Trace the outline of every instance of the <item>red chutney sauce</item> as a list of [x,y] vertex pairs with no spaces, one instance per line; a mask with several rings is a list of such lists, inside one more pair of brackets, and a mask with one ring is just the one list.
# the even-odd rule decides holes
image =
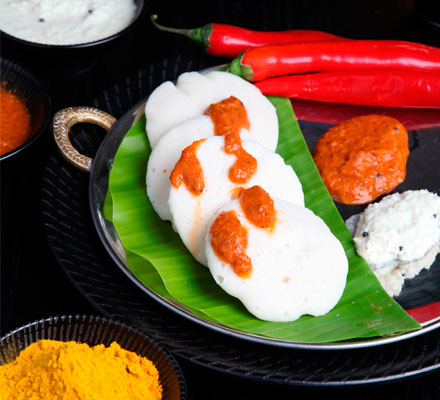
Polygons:
[[201,139],[194,142],[183,150],[181,156],[170,175],[170,182],[175,188],[179,188],[182,183],[183,182],[187,188],[192,194],[197,196],[201,194],[205,186],[203,171],[200,163],[197,157],[197,150],[201,143],[207,139]]
[[22,100],[11,92],[4,88],[4,85],[0,85],[0,156],[10,152],[23,144],[30,138],[31,132],[31,126],[30,122],[31,118],[30,114],[26,106]]
[[239,134],[242,128],[249,129],[250,125],[246,109],[241,101],[233,96],[232,96],[217,103],[211,104],[205,112],[211,119],[213,123],[215,135],[224,136],[225,144],[225,150],[226,154],[232,154],[236,156],[236,160],[229,172],[229,179],[233,182],[239,184],[246,183],[256,171],[257,167],[257,163],[256,159],[244,150],[242,146],[241,139]]
[[248,243],[247,230],[241,224],[234,210],[229,211],[225,211],[219,214],[210,227],[211,241],[211,245],[215,253],[222,261],[231,265],[236,275],[242,278],[246,278],[250,276],[252,271],[252,266],[251,259],[247,256],[246,251]]
[[236,156],[236,160],[229,170],[229,179],[233,182],[239,184],[243,184],[249,181],[255,173],[257,169],[257,160],[250,154],[246,152],[242,146],[241,138],[239,134],[231,133],[224,136],[225,145],[224,148],[226,154],[231,154]]
[[249,130],[250,124],[246,110],[242,102],[237,98],[232,96],[219,102],[210,105],[204,113],[209,116],[213,123],[214,127],[214,135],[223,136],[229,133],[235,133],[239,134],[242,128]]
[[265,229],[270,229],[274,227],[276,218],[276,214],[274,206],[274,201],[264,189],[257,185],[247,189],[242,189],[239,195],[240,203],[242,209],[247,219],[258,228]]
[[[242,226],[234,210],[223,212],[215,219],[210,229],[212,247],[216,255],[224,262],[229,263],[238,277],[245,278],[250,277],[252,270],[252,263],[246,252],[248,241],[246,228]],[[259,228],[264,229],[270,229],[275,226],[276,214],[273,201],[267,192],[259,186],[257,185],[247,189],[241,188],[237,193],[241,207],[247,219],[253,224]]]
[[406,164],[409,153],[407,129],[397,120],[388,116],[378,115],[364,115],[347,120],[329,129],[318,141],[313,151],[313,158],[328,190],[334,200],[346,204],[364,204],[372,201],[381,195],[388,193],[405,180],[406,174]]

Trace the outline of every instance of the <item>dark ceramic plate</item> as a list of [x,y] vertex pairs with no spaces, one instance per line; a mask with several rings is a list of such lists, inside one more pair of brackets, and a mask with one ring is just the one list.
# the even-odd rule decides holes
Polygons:
[[0,339],[0,365],[14,361],[22,350],[34,342],[44,339],[63,341],[75,341],[81,343],[86,343],[90,346],[101,344],[108,346],[115,340],[122,348],[136,353],[151,360],[158,369],[161,383],[163,388],[163,400],[170,400],[186,399],[186,386],[182,372],[174,357],[165,350],[157,343],[142,333],[124,324],[103,318],[91,316],[60,316],[33,322],[11,332]]
[[[43,186],[43,218],[47,234],[54,253],[67,275],[78,289],[101,312],[127,321],[161,340],[174,354],[202,365],[233,374],[263,380],[290,384],[341,385],[376,382],[401,378],[433,370],[439,367],[438,329],[431,331],[417,337],[368,349],[363,348],[312,351],[304,349],[282,349],[264,344],[248,342],[232,336],[227,332],[220,333],[194,323],[154,301],[133,283],[115,264],[101,244],[90,215],[88,200],[88,176],[65,163],[58,155],[54,153],[47,164]],[[119,118],[135,103],[146,96],[152,89],[165,80],[174,79],[183,71],[202,69],[205,65],[195,64],[190,60],[164,60],[132,75],[95,99],[93,106],[106,111]],[[84,154],[93,154],[103,137],[79,130],[72,132],[75,146]],[[306,139],[309,130],[324,128],[304,121],[302,126]]]
[[11,92],[21,99],[22,99],[31,115],[31,130],[29,138],[25,143],[0,157],[0,161],[6,159],[20,152],[34,143],[46,129],[51,115],[51,102],[49,93],[46,87],[38,78],[22,67],[6,59],[0,58],[1,82],[5,89]]

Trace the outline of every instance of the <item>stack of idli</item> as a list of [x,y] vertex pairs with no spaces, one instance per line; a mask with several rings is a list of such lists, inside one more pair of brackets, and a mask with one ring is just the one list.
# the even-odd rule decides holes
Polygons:
[[[175,83],[167,81],[154,90],[146,104],[146,129],[152,151],[148,162],[146,180],[147,194],[153,207],[162,220],[169,221],[195,259],[208,268],[219,286],[229,294],[238,298],[251,313],[258,318],[270,321],[293,321],[305,314],[316,316],[325,314],[337,304],[345,288],[348,263],[343,247],[324,222],[304,205],[304,196],[301,184],[293,169],[275,151],[278,141],[278,121],[275,108],[265,96],[252,84],[228,72],[213,71],[208,73],[189,72],[181,75]],[[222,103],[226,99],[237,99],[247,116],[248,123],[235,132],[240,142],[234,148],[253,160],[256,166],[246,179],[232,179],[230,174],[240,156],[225,150],[228,133],[219,137],[215,119],[207,112],[211,107]],[[236,273],[232,265],[213,247],[212,226],[222,213],[231,212],[238,218],[241,230],[247,235],[242,249],[251,263],[251,273],[244,277]],[[269,228],[256,226],[248,217],[240,201],[240,192],[257,187],[271,198],[275,215],[274,224]],[[186,184],[175,184],[173,178],[179,165],[189,153],[192,157],[189,162],[190,167],[199,173],[204,185],[196,193]],[[257,212],[263,212],[264,206],[256,202]],[[238,241],[232,237],[230,245],[238,247]],[[235,119],[235,113],[228,116]]]

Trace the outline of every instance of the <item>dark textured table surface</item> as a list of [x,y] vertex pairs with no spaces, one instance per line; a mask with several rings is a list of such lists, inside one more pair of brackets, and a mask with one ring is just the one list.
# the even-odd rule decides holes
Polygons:
[[[392,39],[404,39],[440,46],[440,31],[423,16],[428,15],[434,22],[439,15],[435,10],[426,12],[424,2],[398,1],[364,1],[360,2],[340,1],[329,2],[319,1],[215,1],[201,6],[182,2],[178,5],[156,1],[146,2],[148,9],[144,20],[127,36],[95,52],[77,52],[73,57],[26,51],[2,38],[1,56],[22,65],[43,79],[51,91],[54,111],[67,106],[92,105],[92,99],[124,77],[161,59],[181,55],[203,60],[206,65],[215,65],[226,61],[203,55],[203,51],[185,38],[154,31],[147,16],[156,12],[164,25],[183,27],[196,27],[212,21],[229,23],[260,30],[297,28],[322,30],[351,38]],[[72,314],[99,314],[98,310],[77,291],[58,264],[43,228],[41,210],[41,190],[44,171],[48,158],[55,150],[49,129],[34,146],[13,159],[5,160],[1,165],[1,293],[0,336],[26,323],[53,315]],[[383,397],[405,399],[435,399],[440,392],[439,373],[431,373],[381,384],[344,387],[318,387],[298,385],[278,385],[231,375],[205,368],[184,360],[179,360],[185,375],[190,399],[243,398],[247,399],[278,398],[351,398],[370,399]]]

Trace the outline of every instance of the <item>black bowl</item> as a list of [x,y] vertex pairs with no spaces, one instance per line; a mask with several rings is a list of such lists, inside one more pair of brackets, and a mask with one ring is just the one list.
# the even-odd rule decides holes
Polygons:
[[42,49],[74,49],[91,47],[95,47],[111,41],[124,35],[135,27],[141,18],[144,14],[146,10],[145,4],[146,0],[134,0],[137,8],[136,11],[135,16],[127,27],[121,30],[110,36],[106,37],[90,42],[74,44],[65,45],[53,44],[47,44],[29,41],[12,35],[6,32],[0,30],[1,35],[2,35],[7,39],[22,45],[22,46]]
[[46,129],[51,115],[51,100],[48,90],[41,80],[22,67],[6,59],[0,58],[1,81],[5,88],[10,91],[18,97],[23,100],[31,116],[31,133],[29,139],[20,146],[9,152],[0,156],[0,161],[8,158],[20,152],[34,143]]
[[80,316],[57,316],[33,322],[11,332],[0,339],[0,365],[11,362],[16,359],[21,351],[32,343],[44,339],[63,341],[75,341],[81,343],[86,343],[90,346],[101,344],[108,346],[115,340],[122,348],[136,353],[141,356],[146,357],[154,363],[159,372],[160,382],[163,388],[163,400],[186,400],[186,386],[182,372],[174,357],[153,340],[137,330],[119,322],[95,316]]
[[[43,44],[24,40],[0,31],[0,46],[3,56],[12,60],[37,74],[45,82],[58,109],[74,105],[82,105],[89,97],[94,96],[94,92],[105,86],[117,76],[125,74],[125,65],[131,52],[139,50],[135,45],[138,37],[146,36],[142,31],[148,11],[149,0],[134,0],[137,6],[136,14],[130,24],[124,29],[110,36],[91,42],[67,45]],[[106,77],[109,73],[112,77]]]

